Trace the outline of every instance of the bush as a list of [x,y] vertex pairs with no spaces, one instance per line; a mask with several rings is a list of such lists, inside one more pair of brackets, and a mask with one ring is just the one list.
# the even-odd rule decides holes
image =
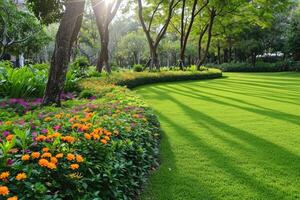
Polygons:
[[133,71],[136,72],[142,72],[143,70],[143,66],[139,64],[135,64],[133,67]]
[[70,64],[70,68],[69,71],[70,71],[74,74],[76,78],[82,78],[87,76],[87,72],[90,65],[90,64],[87,58],[85,57],[78,57],[74,62]]
[[[48,78],[49,66],[46,64],[38,64],[27,66],[20,68],[13,68],[10,62],[4,61],[6,62],[0,62],[0,97],[21,98],[25,98],[42,97],[45,89]],[[66,79],[65,91],[70,92],[79,90],[77,83],[79,79],[73,71],[68,71]]]
[[269,63],[261,61],[257,62],[255,67],[248,63],[224,63],[220,65],[216,65],[210,64],[206,65],[206,67],[211,67],[218,68],[225,72],[272,72],[291,71],[299,71],[300,67],[299,68],[299,63],[295,62],[287,61],[280,61],[273,63]]
[[174,71],[152,72],[131,72],[113,73],[112,75],[105,77],[84,79],[81,81],[81,85],[97,85],[114,84],[123,86],[127,86],[129,88],[133,88],[137,86],[153,83],[162,82],[172,82],[176,81],[195,80],[208,79],[213,78],[217,78],[222,77],[222,72],[217,69],[208,69],[210,70],[200,72],[198,71]]
[[160,133],[159,124],[152,111],[139,99],[133,93],[122,87],[97,85],[96,87],[84,87],[96,96],[100,93],[104,98],[96,100],[75,100],[65,102],[62,108],[47,107],[28,113],[22,117],[16,117],[0,123],[0,149],[2,153],[0,157],[0,185],[3,197],[17,196],[22,199],[100,199],[135,199],[138,191],[146,181],[151,169],[157,167],[157,158]]

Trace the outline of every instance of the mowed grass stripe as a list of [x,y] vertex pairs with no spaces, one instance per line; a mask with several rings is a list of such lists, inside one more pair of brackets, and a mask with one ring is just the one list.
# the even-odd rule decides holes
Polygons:
[[224,73],[225,78],[213,80],[157,84],[140,87],[136,91],[145,98],[158,114],[164,132],[161,147],[161,158],[162,164],[159,170],[154,173],[142,197],[144,200],[152,199],[156,200],[205,199],[300,199],[300,77],[300,73],[251,73],[247,74],[237,73]]

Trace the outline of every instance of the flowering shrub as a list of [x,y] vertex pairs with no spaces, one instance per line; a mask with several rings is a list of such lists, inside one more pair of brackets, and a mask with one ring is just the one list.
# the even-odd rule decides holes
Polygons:
[[63,108],[49,107],[35,110],[20,117],[16,117],[9,121],[0,121],[0,199],[131,199],[135,198],[142,184],[146,181],[149,171],[157,166],[157,159],[160,131],[158,121],[147,106],[131,92],[124,88],[108,85],[97,91],[87,88],[97,96],[103,96],[101,99],[78,100],[66,101]]

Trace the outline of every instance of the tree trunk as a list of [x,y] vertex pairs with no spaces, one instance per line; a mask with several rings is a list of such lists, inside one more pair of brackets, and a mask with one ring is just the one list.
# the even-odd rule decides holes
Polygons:
[[209,50],[212,36],[212,32],[215,16],[216,18],[216,10],[214,9],[212,9],[210,13],[210,20],[208,28],[208,37],[206,46],[203,57],[200,61],[198,65],[198,70],[200,70],[200,66],[204,64],[206,60]]
[[256,52],[252,52],[251,54],[251,58],[252,66],[255,67],[256,65]]
[[100,50],[98,59],[97,64],[97,71],[101,73],[104,67],[106,70],[106,72],[110,74],[111,73],[111,69],[109,63],[109,56],[108,45],[109,37],[108,26],[107,26],[104,31],[99,29],[101,40],[101,50]]
[[78,35],[81,26],[84,9],[85,1],[70,0],[65,3],[66,9],[61,21],[56,37],[55,47],[51,61],[51,66],[48,80],[43,100],[43,105],[47,105],[56,104],[57,106],[61,106],[60,97],[63,90],[70,57],[72,46]]
[[218,62],[218,64],[221,64],[221,52],[220,41],[218,41],[217,46]]
[[151,56],[148,62],[147,63],[146,68],[149,67],[149,70],[152,71],[155,69],[158,70],[160,69],[160,65],[158,56],[157,52],[157,48],[155,47],[150,47],[150,54]]

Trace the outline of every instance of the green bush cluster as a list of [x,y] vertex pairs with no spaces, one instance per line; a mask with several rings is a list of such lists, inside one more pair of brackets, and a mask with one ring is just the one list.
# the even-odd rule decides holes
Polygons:
[[284,61],[279,61],[274,63],[260,62],[262,61],[258,62],[257,62],[255,66],[251,66],[253,65],[249,63],[224,63],[220,65],[211,64],[207,64],[206,66],[220,69],[225,72],[272,72],[291,71],[300,71],[300,62]]
[[135,64],[133,67],[133,71],[136,72],[142,72],[143,70],[143,66],[139,64]]
[[85,79],[81,82],[84,84],[88,84],[88,82],[92,82],[94,84],[114,84],[123,86],[127,86],[129,88],[133,88],[142,85],[160,82],[172,82],[176,81],[195,80],[207,79],[216,78],[222,77],[222,72],[218,69],[211,69],[203,71],[172,71],[150,72],[130,72],[114,73],[109,76],[98,78],[93,78]]
[[[48,78],[49,68],[49,64],[38,64],[30,65],[19,68],[13,68],[11,62],[1,61],[0,64],[0,97],[19,98],[25,98],[42,97],[45,89]],[[80,60],[72,64],[69,71],[67,72],[64,90],[68,92],[78,91],[78,82],[81,78],[85,77],[96,76],[94,77],[100,76],[98,72],[96,72],[95,67],[88,67],[84,61]]]

